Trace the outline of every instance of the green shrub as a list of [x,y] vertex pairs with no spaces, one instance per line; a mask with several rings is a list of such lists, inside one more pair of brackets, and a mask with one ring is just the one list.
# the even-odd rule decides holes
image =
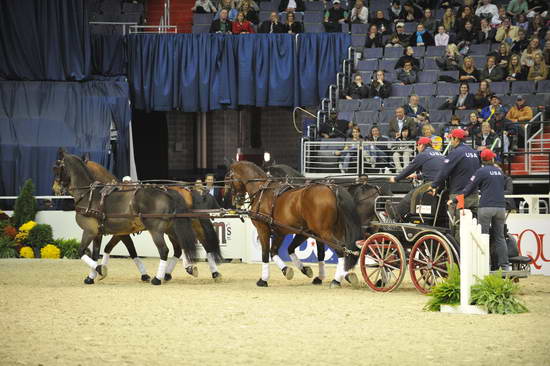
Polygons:
[[75,239],[68,239],[58,238],[60,239],[55,239],[53,243],[61,250],[61,258],[75,259],[79,259],[78,250],[80,245],[80,241]]
[[486,306],[489,313],[504,314],[512,314],[528,312],[528,309],[517,299],[516,295],[519,289],[518,285],[508,278],[503,278],[501,271],[500,271],[495,274],[487,276],[472,287],[472,303],[478,305],[482,305]]
[[460,272],[456,264],[447,265],[449,275],[447,279],[433,287],[428,295],[431,297],[424,309],[431,311],[440,311],[441,305],[455,305],[460,303]]
[[16,252],[14,247],[14,243],[12,239],[6,236],[0,236],[0,258],[11,258],[16,257]]
[[53,244],[53,238],[52,227],[47,224],[38,224],[33,227],[30,231],[25,243],[29,245],[34,248],[40,249],[41,248],[48,244]]
[[31,179],[28,179],[24,184],[18,197],[15,203],[14,212],[12,219],[14,225],[18,228],[25,223],[29,221],[34,220],[37,210],[37,203],[34,197],[34,193],[35,189]]

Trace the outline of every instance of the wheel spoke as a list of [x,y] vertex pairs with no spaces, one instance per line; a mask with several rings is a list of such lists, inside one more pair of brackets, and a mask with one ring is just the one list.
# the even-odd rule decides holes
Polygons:
[[385,267],[388,267],[394,270],[401,270],[398,268],[393,266],[386,263],[385,262]]
[[[374,255],[378,260],[382,260],[375,251],[372,245],[368,245],[368,248]],[[378,246],[378,242],[377,244],[375,240],[375,242]]]
[[428,265],[428,262],[426,261],[422,261],[421,259],[413,258],[414,261],[417,262],[421,263],[425,265]]

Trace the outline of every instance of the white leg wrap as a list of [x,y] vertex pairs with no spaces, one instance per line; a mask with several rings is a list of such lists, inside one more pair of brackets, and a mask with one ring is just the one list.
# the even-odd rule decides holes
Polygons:
[[108,253],[104,253],[103,257],[102,258],[102,263],[100,264],[104,265],[107,265],[110,257],[110,254]]
[[341,282],[344,277],[346,273],[344,270],[344,258],[338,258],[337,268],[335,274],[334,279],[339,282]]
[[157,272],[156,278],[160,280],[163,280],[166,272],[167,261],[161,260],[160,259],[159,266]]
[[262,272],[261,279],[267,282],[269,279],[269,263],[262,263]]
[[143,263],[139,257],[137,257],[133,258],[133,260],[136,265],[136,266],[141,274],[143,275],[147,274],[146,268],[145,267]]
[[216,262],[212,253],[207,253],[207,259],[210,271],[212,272],[210,273],[214,273],[218,271]]
[[286,267],[286,265],[278,255],[275,255],[272,259],[281,270],[285,267]]
[[322,280],[324,280],[326,277],[325,262],[323,261],[319,261],[321,262],[318,262],[319,271],[319,275],[317,276]]
[[187,259],[187,257],[184,252],[181,258],[182,260],[183,267],[186,268],[190,265]]
[[291,253],[293,254],[290,254],[290,259],[291,257],[292,262],[298,269],[302,270],[304,266],[302,262],[300,260],[295,253]]
[[92,259],[88,256],[87,255],[83,255],[81,258],[89,267],[95,270],[96,266],[97,268],[97,263]]
[[89,275],[87,276],[91,279],[95,279],[96,278],[98,274],[97,271],[96,271],[93,269],[91,269]]
[[167,262],[166,271],[164,271],[168,274],[171,274],[173,271],[179,259],[180,258],[175,257],[171,257]]

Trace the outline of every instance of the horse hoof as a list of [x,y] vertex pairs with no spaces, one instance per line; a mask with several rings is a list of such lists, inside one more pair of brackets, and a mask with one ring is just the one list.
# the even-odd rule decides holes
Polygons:
[[156,277],[153,277],[152,281],[151,279],[151,284],[154,285],[161,285],[161,280]]
[[85,284],[89,285],[94,284],[94,279],[90,278],[91,277],[86,277],[84,280],[84,284]]
[[166,281],[170,281],[172,279],[172,275],[168,273],[165,273],[164,280]]
[[313,285],[322,285],[322,281],[319,277],[315,277],[312,282]]
[[141,281],[145,282],[149,282],[151,279],[151,277],[147,274],[145,274],[141,276]]
[[194,277],[198,277],[198,268],[195,266],[190,266],[186,267],[186,272],[190,275]]
[[341,287],[341,283],[335,280],[332,280],[329,287],[332,288],[339,288]]
[[96,268],[96,270],[99,275],[99,280],[102,280],[107,277],[108,270],[106,265],[98,265]]
[[221,273],[217,272],[213,272],[212,275],[213,280],[214,278],[214,282],[221,282],[222,278],[222,277]]
[[257,284],[258,287],[268,287],[268,285],[267,281],[265,281],[261,279],[259,279],[256,284]]
[[286,278],[287,280],[291,280],[293,278],[294,274],[293,269],[289,267],[284,267],[282,270],[282,272]]
[[345,277],[346,281],[350,283],[354,289],[359,287],[359,281],[357,275],[354,273],[348,273]]
[[313,272],[312,268],[308,266],[304,266],[301,270],[301,272],[309,278],[312,278],[313,276]]

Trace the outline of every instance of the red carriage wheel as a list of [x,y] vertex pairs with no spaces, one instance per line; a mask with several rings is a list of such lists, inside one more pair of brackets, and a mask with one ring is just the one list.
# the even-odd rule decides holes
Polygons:
[[412,282],[418,291],[422,293],[428,293],[433,286],[440,282],[448,276],[447,265],[453,263],[453,256],[449,245],[439,236],[432,234],[421,236],[413,246],[409,255],[409,270]]
[[363,277],[368,286],[373,290],[379,292],[390,292],[399,286],[403,279],[405,274],[405,252],[399,240],[394,236],[387,233],[377,233],[372,235],[364,241],[360,255],[360,266]]

